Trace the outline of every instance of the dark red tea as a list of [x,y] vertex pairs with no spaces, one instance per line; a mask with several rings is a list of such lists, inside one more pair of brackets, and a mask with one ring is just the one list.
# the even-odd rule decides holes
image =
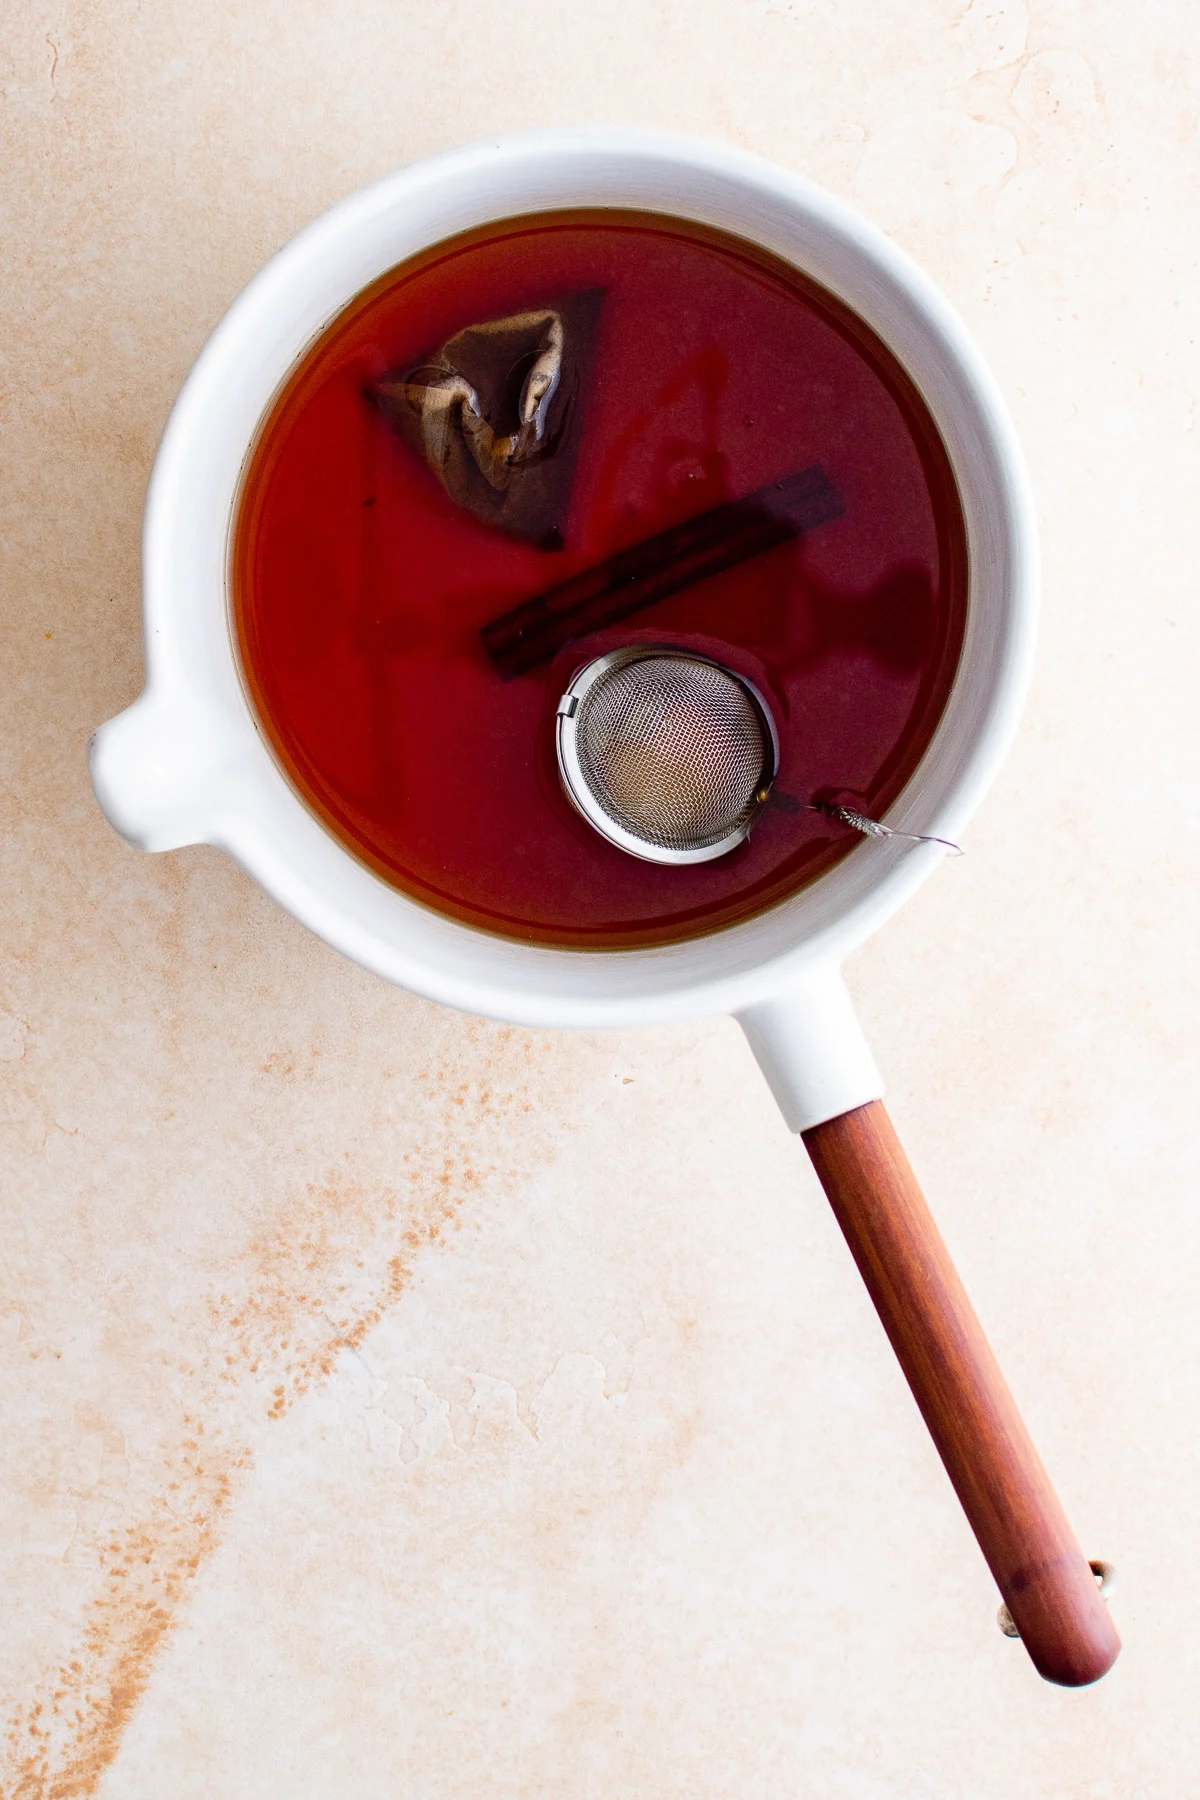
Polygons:
[[[420,902],[480,929],[527,941],[595,950],[671,942],[721,928],[778,903],[862,842],[850,828],[812,811],[765,805],[748,841],[721,859],[682,867],[643,862],[607,843],[576,815],[561,791],[554,756],[554,709],[574,670],[600,651],[642,641],[696,649],[751,679],[770,704],[780,734],[779,790],[798,799],[836,799],[878,817],[905,786],[934,732],[957,664],[965,618],[966,544],[956,487],[942,443],[913,385],[870,329],[822,289],[748,244],[708,229],[618,210],[525,217],[453,240],[393,271],[360,296],[317,340],[276,401],[254,449],[238,506],[232,557],[234,616],[246,680],[263,730],[297,790],[334,833],[381,876]],[[545,307],[553,296],[596,295],[590,357],[578,390],[576,463],[560,548],[520,541],[458,506],[369,394],[467,326]],[[816,464],[843,504],[841,515],[560,648],[551,660],[505,681],[487,656],[480,630],[524,601],[675,525]]]

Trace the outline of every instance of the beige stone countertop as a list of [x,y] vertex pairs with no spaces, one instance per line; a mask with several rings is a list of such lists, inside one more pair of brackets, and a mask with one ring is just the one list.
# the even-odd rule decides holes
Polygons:
[[[1200,11],[1180,0],[577,0],[356,0],[7,0],[1,14],[0,430],[4,658],[0,971],[0,1792],[6,1800],[782,1800],[1184,1800],[1200,1791],[1198,988],[1200,545]],[[1044,616],[1036,681],[1016,750],[953,861],[849,967],[902,1135],[1087,1553],[1114,1561],[1122,1659],[1095,1689],[1047,1687],[995,1625],[996,1594],[807,1163],[729,1021],[611,1036],[526,1033],[449,1014],[365,975],[299,928],[214,849],[144,857],[117,840],[90,794],[86,738],[141,687],[137,542],[145,483],[170,401],[211,328],[262,261],[320,209],[397,164],[488,131],[578,121],[684,130],[766,154],[850,200],[912,252],[961,310],[1001,381],[1029,457],[1043,537]]]

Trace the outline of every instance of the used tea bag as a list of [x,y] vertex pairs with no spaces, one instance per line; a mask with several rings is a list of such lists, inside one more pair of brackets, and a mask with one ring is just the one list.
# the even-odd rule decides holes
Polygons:
[[380,382],[370,395],[385,416],[423,457],[452,499],[480,521],[549,549],[562,546],[578,445],[581,390],[588,373],[601,290],[591,290],[546,306],[466,327],[414,368]]

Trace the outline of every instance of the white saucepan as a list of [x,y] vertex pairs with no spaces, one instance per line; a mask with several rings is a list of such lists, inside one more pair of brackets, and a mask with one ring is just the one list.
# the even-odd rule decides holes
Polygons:
[[814,883],[762,915],[688,943],[600,954],[523,945],[472,930],[407,899],[343,848],[297,795],[260,734],[238,668],[228,596],[231,519],[247,452],[278,388],[313,339],[363,287],[413,254],[467,229],[525,213],[588,207],[632,208],[704,223],[753,241],[821,283],[881,336],[917,385],[945,443],[965,515],[969,568],[966,635],[948,703],[924,758],[884,822],[900,831],[953,840],[960,835],[1011,739],[1029,672],[1034,633],[1036,553],[1033,513],[1018,444],[994,382],[950,305],[901,251],[844,205],[797,176],[739,152],[667,136],[614,130],[556,130],[480,142],[404,169],[340,203],[290,242],[249,285],[214,332],[177,399],[154,467],[143,528],[146,690],[94,737],[91,771],[102,808],[121,835],[148,851],[204,842],[224,847],[294,916],[353,959],[395,983],[450,1006],[536,1027],[637,1026],[723,1011],[738,1017],[788,1123],[804,1139],[1018,1631],[1043,1675],[1073,1686],[1103,1675],[1120,1647],[1106,1607],[1030,1443],[881,1106],[882,1083],[840,977],[840,962],[933,871],[944,851],[898,837],[868,838]]

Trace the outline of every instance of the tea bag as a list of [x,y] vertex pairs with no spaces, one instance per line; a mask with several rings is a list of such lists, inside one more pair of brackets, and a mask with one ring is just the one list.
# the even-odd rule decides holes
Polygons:
[[578,447],[582,389],[589,370],[601,290],[591,290],[540,308],[469,326],[407,372],[382,380],[370,395],[382,412],[428,464],[451,499],[481,521],[550,549],[562,546]]

